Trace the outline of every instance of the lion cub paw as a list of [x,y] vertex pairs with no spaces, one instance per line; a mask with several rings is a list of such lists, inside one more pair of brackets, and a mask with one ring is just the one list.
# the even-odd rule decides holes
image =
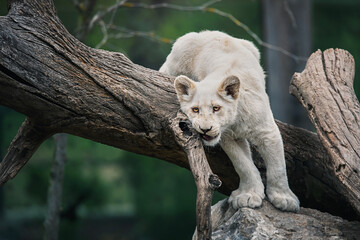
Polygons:
[[254,191],[241,191],[238,189],[234,191],[233,191],[231,195],[228,200],[228,202],[232,205],[234,209],[238,209],[242,207],[248,207],[253,208],[260,207],[264,198],[264,193],[257,193]]
[[294,193],[289,189],[283,190],[276,188],[269,188],[267,191],[267,195],[269,199],[270,202],[277,208],[284,211],[298,212],[300,208],[300,203],[298,199]]

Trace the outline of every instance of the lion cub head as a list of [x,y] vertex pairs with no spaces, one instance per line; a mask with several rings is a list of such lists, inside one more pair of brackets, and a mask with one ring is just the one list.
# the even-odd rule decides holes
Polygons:
[[237,76],[231,76],[227,77],[220,82],[215,80],[195,82],[185,76],[181,75],[176,78],[174,84],[181,107],[181,109],[189,118],[192,123],[192,125],[200,134],[205,145],[212,146],[216,145],[220,140],[222,132],[228,127],[234,123],[237,112],[237,100],[239,95],[240,81]]

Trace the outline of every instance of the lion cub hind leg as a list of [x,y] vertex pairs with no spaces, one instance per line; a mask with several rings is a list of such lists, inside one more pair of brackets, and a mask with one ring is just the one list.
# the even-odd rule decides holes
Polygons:
[[240,183],[238,189],[233,191],[228,201],[231,203],[234,209],[238,209],[242,207],[249,207],[253,208],[260,207],[265,196],[264,191],[264,186],[261,179],[260,174],[258,170],[254,164],[251,158],[251,153],[249,143],[244,139],[239,140],[235,140],[228,136],[224,136],[221,141],[221,146],[232,162],[234,167],[240,178]]

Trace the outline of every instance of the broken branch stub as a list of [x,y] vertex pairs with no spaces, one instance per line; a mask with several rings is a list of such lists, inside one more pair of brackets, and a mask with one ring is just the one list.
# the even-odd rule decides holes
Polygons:
[[27,162],[31,157],[37,149],[46,139],[52,135],[50,132],[46,131],[40,127],[35,125],[28,117],[23,123],[20,128],[16,136],[11,143],[8,152],[0,164],[0,185],[13,178]]
[[294,74],[290,88],[290,93],[297,98],[307,111],[310,119],[315,127],[322,144],[326,149],[331,159],[325,163],[331,172],[335,189],[346,197],[359,215],[360,213],[360,106],[355,94],[353,87],[355,63],[353,58],[350,53],[345,50],[339,49],[329,49],[323,52],[319,50],[311,55],[303,72]]
[[184,113],[178,112],[177,116],[172,122],[172,128],[174,132],[175,138],[178,143],[183,149],[187,156],[192,173],[194,177],[197,189],[196,211],[197,229],[197,233],[198,239],[211,239],[211,203],[214,190],[221,186],[221,182],[217,175],[213,174],[208,163],[202,143],[198,133],[191,127],[191,124]]

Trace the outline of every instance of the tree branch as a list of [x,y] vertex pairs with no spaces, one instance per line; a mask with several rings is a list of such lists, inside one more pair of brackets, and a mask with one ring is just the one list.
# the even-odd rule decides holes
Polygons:
[[[185,6],[167,3],[148,4],[144,3],[130,2],[127,0],[117,1],[117,2],[109,7],[105,10],[97,13],[93,17],[89,24],[88,29],[92,29],[96,23],[100,23],[101,28],[104,35],[104,37],[101,42],[96,46],[100,47],[103,46],[107,40],[111,37],[129,37],[129,35],[117,34],[113,35],[109,35],[104,29],[104,23],[102,23],[102,19],[107,15],[115,12],[118,8],[123,7],[131,8],[158,9],[163,8],[181,11],[199,11],[211,13],[227,18],[231,21],[236,25],[246,31],[247,34],[256,41],[256,43],[263,47],[268,48],[272,50],[277,51],[297,61],[306,61],[308,57],[298,56],[286,50],[281,47],[270,44],[264,41],[244,23],[229,13],[213,7],[209,7],[217,3],[222,1],[220,0],[211,0],[201,5],[197,6]],[[156,36],[154,33],[150,33],[135,31],[131,31],[133,34],[130,36],[142,36],[149,37],[155,40],[166,43],[172,43],[173,40],[166,38]],[[106,29],[110,28],[112,24],[108,23]]]
[[22,125],[19,130],[17,135],[12,142],[8,150],[8,153],[0,164],[0,185],[1,185],[10,179],[16,176],[19,170],[22,168],[35,152],[40,145],[50,136],[48,132],[43,131],[42,129],[38,127],[32,122],[27,118]]
[[194,129],[190,128],[191,124],[185,114],[179,112],[171,125],[178,143],[182,147],[186,154],[188,159],[191,171],[192,171],[197,188],[196,212],[197,226],[197,237],[202,240],[211,239],[211,207],[213,192],[221,186],[221,182],[217,175],[213,174],[207,161],[203,146],[198,133]]

